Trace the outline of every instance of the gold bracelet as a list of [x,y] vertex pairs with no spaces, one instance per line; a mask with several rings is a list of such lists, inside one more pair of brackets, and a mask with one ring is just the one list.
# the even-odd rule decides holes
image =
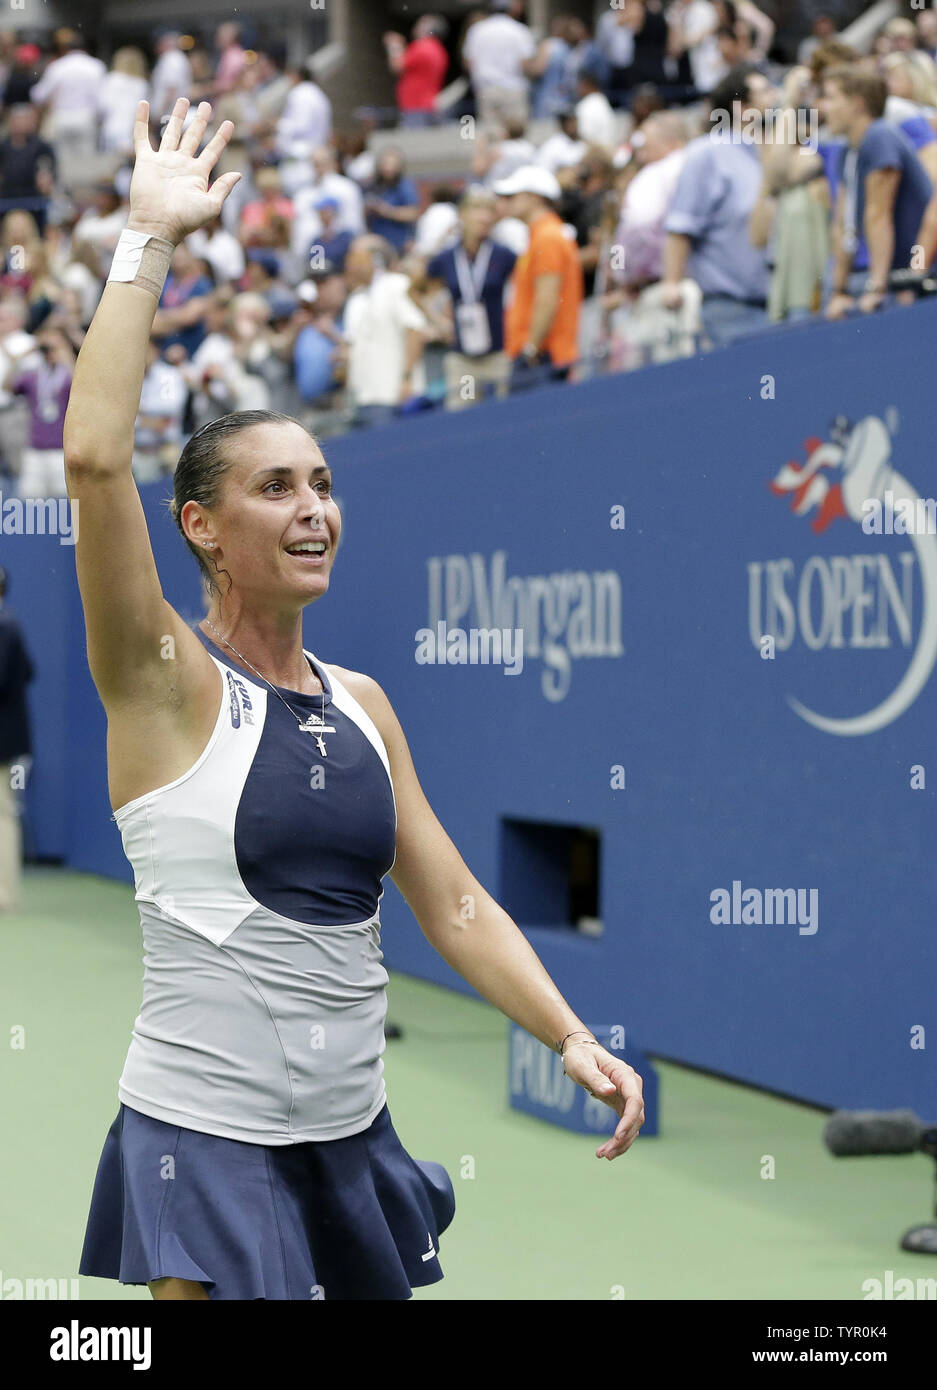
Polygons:
[[561,1041],[556,1044],[557,1051],[562,1055],[563,1046],[569,1037],[581,1032],[588,1032],[588,1030],[573,1030],[566,1035]]

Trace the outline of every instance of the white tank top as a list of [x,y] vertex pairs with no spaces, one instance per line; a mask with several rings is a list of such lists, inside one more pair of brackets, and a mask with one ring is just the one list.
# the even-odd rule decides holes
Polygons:
[[[382,964],[379,906],[383,878],[396,861],[396,806],[387,751],[372,719],[344,685],[305,653],[325,688],[326,755],[271,690],[247,674],[195,628],[218,669],[224,693],[209,744],[191,769],[173,782],[128,803],[114,814],[133,871],[144,942],[144,997],[117,1092],[125,1105],[162,1121],[228,1138],[271,1145],[346,1137],[367,1127],[385,1104],[383,1061],[387,973]],[[322,713],[322,697],[280,691],[299,717]]]

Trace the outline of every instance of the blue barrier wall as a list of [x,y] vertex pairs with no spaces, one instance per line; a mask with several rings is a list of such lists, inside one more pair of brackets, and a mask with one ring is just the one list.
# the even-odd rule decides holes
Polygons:
[[[937,656],[937,535],[867,534],[860,523],[862,495],[934,494],[933,351],[937,306],[926,304],[876,320],[782,331],[703,359],[535,394],[455,417],[433,415],[327,444],[346,527],[329,594],[306,613],[306,643],[324,660],[366,671],[382,683],[402,720],[425,793],[475,875],[523,924],[546,966],[580,1015],[622,1023],[640,1047],[826,1105],[913,1107],[932,1119],[936,1112],[934,1054],[912,1030],[934,1025],[935,932],[934,667]],[[45,707],[33,797],[43,841],[77,867],[129,878],[105,795],[103,718],[84,665],[80,612],[66,566],[74,557],[49,538],[4,539],[3,559],[16,572],[29,561],[39,599],[15,594],[43,669],[33,708]],[[602,837],[600,903],[605,934],[592,939],[558,923],[546,897],[502,863],[502,819],[598,828]],[[415,633],[436,626],[525,628],[524,669],[509,676],[500,665],[417,664]],[[387,965],[459,988],[466,987],[428,945],[389,878],[382,907]],[[145,500],[166,596],[190,617],[202,611],[196,573],[160,501],[166,488],[147,488]],[[802,916],[769,925],[753,920],[757,908],[780,908],[772,890],[800,889]],[[58,708],[66,715],[60,738],[51,728]]]

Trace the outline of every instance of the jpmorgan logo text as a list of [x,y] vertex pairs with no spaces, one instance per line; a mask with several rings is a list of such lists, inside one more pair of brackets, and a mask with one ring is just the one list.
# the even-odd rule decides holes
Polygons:
[[478,553],[428,558],[428,628],[433,633],[471,626],[485,630],[522,631],[524,661],[542,660],[541,689],[544,698],[554,703],[567,698],[576,659],[621,657],[625,651],[621,636],[622,600],[620,575],[612,570],[597,571],[571,570],[545,575],[507,576],[507,551],[500,550],[487,557]]

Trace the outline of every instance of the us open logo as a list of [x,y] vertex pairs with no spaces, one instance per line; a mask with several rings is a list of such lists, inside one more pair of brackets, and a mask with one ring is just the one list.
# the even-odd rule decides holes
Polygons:
[[[937,662],[937,536],[926,527],[885,536],[863,526],[872,498],[917,512],[922,501],[915,487],[893,464],[893,439],[898,427],[897,411],[889,410],[885,420],[872,414],[856,423],[838,419],[826,440],[813,437],[805,441],[805,462],[788,461],[769,483],[774,496],[788,499],[795,518],[811,516],[810,531],[830,542],[823,551],[796,559],[791,556],[748,563],[748,614],[750,639],[757,649],[799,656],[791,666],[798,684],[785,695],[792,710],[815,729],[838,736],[852,737],[874,733],[900,717],[921,694]],[[857,713],[815,708],[807,693],[811,667],[808,653],[833,653],[825,660],[844,662],[843,671],[831,671],[837,683],[848,672],[841,701],[865,704]]]

